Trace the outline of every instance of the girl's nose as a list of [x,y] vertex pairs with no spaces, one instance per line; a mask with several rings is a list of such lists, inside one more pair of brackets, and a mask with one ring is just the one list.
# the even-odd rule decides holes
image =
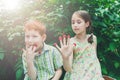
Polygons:
[[76,23],[74,23],[74,27],[77,27],[78,24]]

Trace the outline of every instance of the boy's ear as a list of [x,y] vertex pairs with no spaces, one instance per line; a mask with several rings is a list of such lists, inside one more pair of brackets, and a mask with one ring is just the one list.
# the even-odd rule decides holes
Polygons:
[[44,34],[42,36],[43,41],[45,41],[47,36],[48,35]]

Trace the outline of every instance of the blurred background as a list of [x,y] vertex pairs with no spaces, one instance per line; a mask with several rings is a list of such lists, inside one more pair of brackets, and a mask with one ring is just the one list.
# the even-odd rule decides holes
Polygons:
[[[74,37],[74,33],[72,32],[71,25],[71,17],[73,12],[77,10],[86,10],[90,13],[92,20],[92,25],[94,29],[94,33],[97,37],[97,44],[98,42],[97,51],[99,60],[101,64],[102,70],[102,74],[105,75],[110,76],[117,79],[118,80],[120,79],[120,0],[0,0],[0,80],[23,80],[24,75],[23,72],[22,61],[21,59],[22,49],[24,46],[24,38],[23,27],[25,22],[29,19],[37,19],[42,21],[46,24],[47,28],[47,39],[46,43],[53,45],[54,42],[58,42],[58,36],[63,34],[64,33],[69,34]],[[63,75],[61,79],[62,80],[63,79]]]

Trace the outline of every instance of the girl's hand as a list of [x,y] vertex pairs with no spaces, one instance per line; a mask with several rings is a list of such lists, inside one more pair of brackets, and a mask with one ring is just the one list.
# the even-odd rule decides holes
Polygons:
[[73,46],[75,45],[70,44],[70,36],[68,35],[69,36],[64,35],[59,37],[60,45],[62,47],[60,47],[55,43],[54,42],[54,47],[55,45],[60,52],[61,52],[63,59],[68,59],[71,54],[73,54]]
[[35,52],[36,48],[36,47],[31,46],[28,48],[25,49],[27,50],[23,49],[23,55],[25,58],[27,62],[33,62],[34,61],[34,57],[39,53]]

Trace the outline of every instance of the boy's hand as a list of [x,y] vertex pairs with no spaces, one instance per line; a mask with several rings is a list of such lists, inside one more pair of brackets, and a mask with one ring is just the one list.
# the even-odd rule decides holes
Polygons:
[[61,53],[64,60],[65,59],[69,58],[69,57],[72,53],[73,55],[73,49],[74,45],[70,44],[70,36],[68,35],[69,36],[64,35],[61,37],[62,36],[59,37],[60,45],[62,47],[59,47],[55,42],[54,44]]
[[27,62],[31,62],[34,61],[34,57],[39,53],[35,52],[36,48],[36,47],[31,46],[28,48],[25,49],[27,50],[23,49],[23,55],[26,59]]

